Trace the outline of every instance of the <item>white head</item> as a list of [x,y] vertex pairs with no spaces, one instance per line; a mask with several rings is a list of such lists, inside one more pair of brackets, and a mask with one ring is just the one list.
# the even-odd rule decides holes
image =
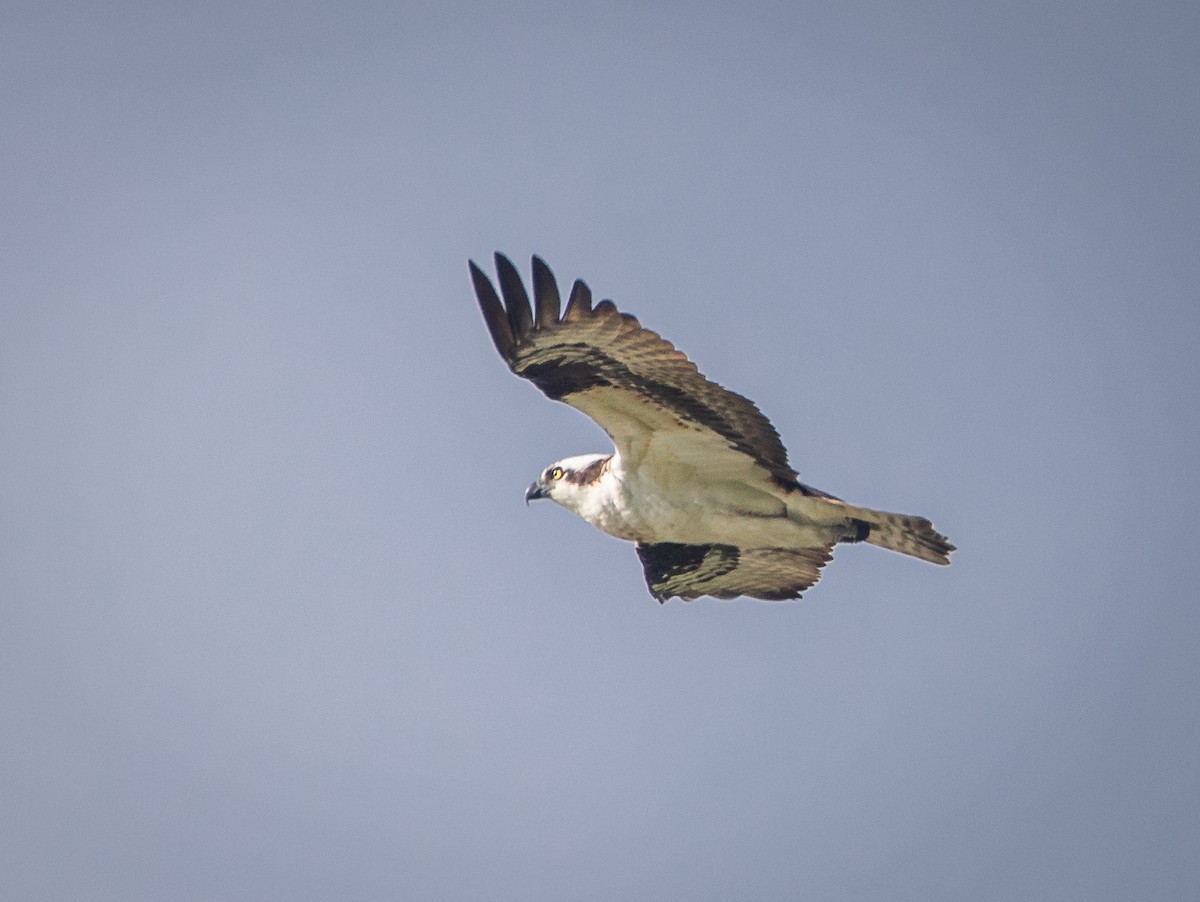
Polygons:
[[547,498],[578,514],[589,490],[605,473],[611,454],[587,454],[562,459],[547,467],[536,481],[529,486],[525,493],[525,501]]

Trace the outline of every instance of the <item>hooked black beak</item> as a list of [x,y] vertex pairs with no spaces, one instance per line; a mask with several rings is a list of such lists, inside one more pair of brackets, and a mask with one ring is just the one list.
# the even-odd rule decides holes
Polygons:
[[531,500],[543,499],[549,497],[548,489],[540,480],[531,484],[527,489],[524,496],[527,505]]

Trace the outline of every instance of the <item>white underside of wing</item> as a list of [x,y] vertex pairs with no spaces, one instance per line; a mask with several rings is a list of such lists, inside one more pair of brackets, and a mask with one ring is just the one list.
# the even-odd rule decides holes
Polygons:
[[728,482],[750,485],[769,481],[769,473],[749,455],[732,447],[726,439],[712,430],[686,419],[637,393],[609,387],[599,387],[570,396],[566,401],[593,419],[609,434],[627,470],[653,472],[655,481],[664,488],[687,484],[699,478],[709,482]]

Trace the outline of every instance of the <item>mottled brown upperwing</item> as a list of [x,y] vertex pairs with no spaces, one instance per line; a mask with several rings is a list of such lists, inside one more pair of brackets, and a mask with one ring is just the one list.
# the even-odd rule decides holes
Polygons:
[[770,473],[779,486],[808,495],[826,494],[799,483],[777,431],[751,401],[708,380],[681,351],[606,300],[592,307],[590,289],[581,281],[575,281],[565,310],[560,313],[561,303],[556,281],[549,267],[538,256],[533,258],[534,302],[532,306],[515,266],[499,252],[494,256],[500,285],[500,296],[481,269],[471,261],[470,273],[481,310],[497,350],[513,372],[531,381],[551,399],[565,401],[573,394],[597,387],[611,387],[641,395],[681,420],[707,429],[718,435],[732,448],[749,456]]
[[674,596],[689,600],[704,596],[726,599],[745,596],[772,601],[795,599],[819,580],[821,568],[831,559],[831,546],[807,549],[743,549],[727,544],[638,543],[636,547],[650,593],[661,603]]

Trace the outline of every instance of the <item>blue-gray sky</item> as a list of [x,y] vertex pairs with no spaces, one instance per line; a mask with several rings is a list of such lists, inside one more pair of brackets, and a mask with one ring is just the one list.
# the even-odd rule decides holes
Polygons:
[[[0,896],[26,900],[583,899],[1191,899],[1200,880],[1200,637],[1194,521],[1200,387],[1200,12],[1190,3],[241,4],[17,3],[0,35],[0,724]],[[841,548],[821,583],[797,604],[652,602],[632,549],[550,505],[523,506],[523,487],[555,457],[610,447],[594,424],[509,375],[491,347],[469,288],[465,260],[542,254],[564,282],[579,277],[682,347],[710,377],[753,398],[777,425],[804,480],[862,504],[930,516],[962,549],[946,570],[867,547]]]

